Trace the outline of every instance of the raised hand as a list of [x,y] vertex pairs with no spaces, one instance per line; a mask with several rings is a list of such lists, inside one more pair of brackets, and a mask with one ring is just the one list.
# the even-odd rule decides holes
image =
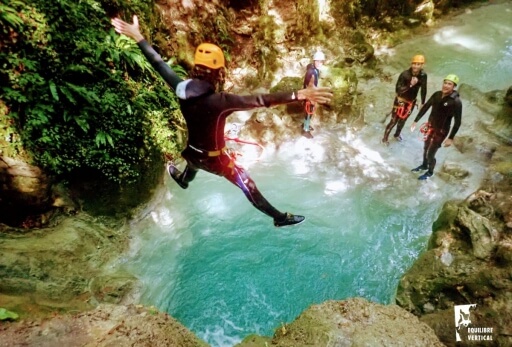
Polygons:
[[114,27],[116,32],[123,34],[131,38],[137,42],[141,42],[144,38],[140,32],[138,18],[135,14],[133,17],[133,24],[130,24],[117,17],[112,19],[111,18],[111,22]]
[[309,87],[298,91],[298,99],[303,100],[301,99],[306,99],[316,103],[325,104],[329,104],[333,97],[333,95],[330,89],[326,87],[313,87]]

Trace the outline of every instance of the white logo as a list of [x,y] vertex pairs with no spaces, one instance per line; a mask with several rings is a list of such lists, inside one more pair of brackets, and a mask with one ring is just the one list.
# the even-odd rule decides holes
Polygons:
[[482,340],[492,341],[493,327],[475,327],[470,318],[470,314],[475,310],[476,304],[470,304],[468,305],[454,305],[455,326],[456,340],[458,342],[462,341],[461,334],[459,333],[464,332],[465,339],[469,341],[484,341]]

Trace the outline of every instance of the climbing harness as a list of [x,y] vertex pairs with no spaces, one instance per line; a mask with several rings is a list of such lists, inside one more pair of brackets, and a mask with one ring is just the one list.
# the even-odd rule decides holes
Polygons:
[[420,135],[419,136],[422,141],[426,141],[429,135],[433,130],[429,122],[425,122],[419,127],[419,131]]
[[395,106],[395,114],[401,119],[406,119],[409,115],[410,114],[415,103],[413,102],[401,101],[401,99],[398,103],[398,106]]
[[[224,137],[225,141],[229,141],[237,144],[244,145],[250,145],[255,146],[260,148],[261,150],[258,156],[249,162],[254,162],[259,160],[263,154],[265,148],[260,144],[253,141],[243,140],[238,137],[238,134],[240,130],[240,124],[233,123],[227,131],[225,132]],[[239,160],[244,155],[239,151],[230,146],[226,149],[226,153],[233,159],[233,161],[240,165]],[[247,162],[244,164],[248,164]]]
[[314,113],[315,105],[308,100],[306,100],[305,105],[305,110],[308,115],[313,115]]

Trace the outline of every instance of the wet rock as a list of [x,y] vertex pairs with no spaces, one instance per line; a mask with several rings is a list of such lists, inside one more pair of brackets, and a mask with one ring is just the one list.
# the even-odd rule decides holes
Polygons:
[[421,321],[432,327],[442,342],[448,345],[454,345],[454,305],[476,304],[477,309],[472,315],[472,325],[493,327],[493,345],[508,345],[512,342],[508,334],[512,321],[512,317],[503,313],[512,310],[512,281],[510,275],[512,271],[512,244],[506,225],[507,212],[511,210],[512,185],[509,179],[503,177],[499,180],[489,181],[489,187],[484,186],[461,203],[450,202],[445,205],[438,219],[434,224],[428,248],[401,279],[397,290],[396,303],[419,316]]
[[505,101],[511,108],[512,106],[512,86],[510,87],[509,87],[506,93],[505,97]]
[[17,346],[21,345],[29,347],[50,346],[150,346],[173,347],[205,347],[209,345],[198,338],[173,318],[164,313],[158,312],[155,308],[131,305],[125,306],[102,304],[93,310],[83,312],[77,315],[57,315],[50,319],[42,320],[24,321],[0,325],[0,335],[2,335],[0,346]]
[[83,213],[72,217],[63,217],[53,226],[20,234],[14,227],[0,235],[0,300],[4,308],[15,309],[23,317],[29,312],[36,314],[54,310],[66,310],[90,308],[94,303],[115,302],[128,294],[137,282],[136,278],[106,267],[109,261],[116,258],[127,246],[128,238],[119,227],[112,228],[106,225],[109,221],[92,218]]
[[[278,347],[319,346],[424,346],[443,346],[433,332],[427,325],[422,323],[413,315],[395,305],[382,305],[370,302],[361,298],[353,298],[342,301],[327,301],[318,305],[313,305],[303,312],[292,323],[286,324],[276,329],[270,345]],[[265,344],[255,345],[255,336],[250,336],[235,347],[265,346]]]

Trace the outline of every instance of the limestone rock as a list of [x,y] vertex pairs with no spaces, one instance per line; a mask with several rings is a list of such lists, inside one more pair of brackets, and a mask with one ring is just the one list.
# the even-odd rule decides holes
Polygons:
[[173,318],[152,308],[131,305],[125,306],[120,306],[109,304],[102,304],[93,310],[83,312],[77,315],[58,315],[50,319],[44,320],[24,321],[0,325],[0,335],[2,335],[0,346],[12,346],[21,345],[30,347],[49,346],[145,346],[178,347],[205,347],[209,345],[198,338]]
[[[328,346],[426,346],[430,347],[443,346],[430,328],[426,324],[419,322],[418,318],[395,305],[383,305],[370,302],[362,298],[352,298],[344,301],[327,301],[321,304],[311,306],[306,310],[293,322],[276,329],[270,345],[277,347]],[[265,346],[265,340],[258,342],[253,335],[235,347]]]

